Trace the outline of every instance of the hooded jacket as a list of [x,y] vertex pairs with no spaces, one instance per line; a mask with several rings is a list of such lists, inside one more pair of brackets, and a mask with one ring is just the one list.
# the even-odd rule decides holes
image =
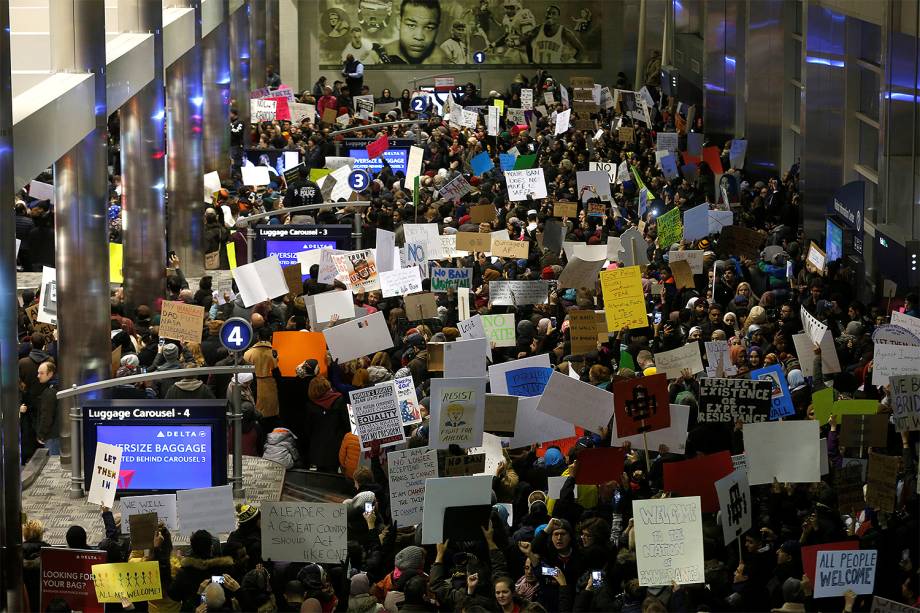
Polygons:
[[26,387],[26,395],[27,405],[35,400],[42,390],[38,387],[37,371],[40,364],[50,358],[50,355],[43,350],[33,348],[28,355],[19,360],[19,377]]
[[198,592],[199,585],[205,580],[215,575],[229,574],[233,570],[234,562],[232,557],[224,556],[205,559],[188,556],[181,559],[180,567],[166,592],[172,600],[182,603],[182,610],[193,610],[199,605]]
[[306,406],[307,423],[306,456],[307,463],[325,469],[337,470],[339,464],[339,451],[345,434],[351,431],[346,406],[345,396],[336,391],[330,390],[316,400],[308,399]]
[[166,399],[211,399],[216,398],[210,388],[199,379],[195,378],[187,378],[178,380],[170,387],[165,396]]

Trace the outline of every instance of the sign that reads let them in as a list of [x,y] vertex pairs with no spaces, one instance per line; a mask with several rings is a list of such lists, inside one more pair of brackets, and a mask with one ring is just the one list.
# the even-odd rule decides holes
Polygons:
[[159,330],[159,338],[172,339],[188,342],[201,343],[204,318],[204,306],[191,305],[177,301],[163,301]]
[[90,489],[88,495],[87,502],[111,508],[114,504],[115,495],[117,487],[122,453],[121,448],[114,445],[97,442],[96,451]]
[[347,558],[347,515],[345,505],[340,503],[272,502],[263,502],[261,510],[261,539],[264,558],[277,561],[298,562],[327,563],[336,564]]

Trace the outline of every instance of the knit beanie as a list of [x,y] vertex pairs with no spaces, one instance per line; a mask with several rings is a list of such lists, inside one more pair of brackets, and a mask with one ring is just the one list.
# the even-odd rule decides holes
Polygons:
[[178,360],[179,353],[179,349],[174,343],[169,343],[164,346],[163,351],[163,356],[166,361],[174,361]]
[[417,571],[423,568],[425,553],[423,548],[416,546],[409,546],[397,553],[395,559],[395,564],[396,568],[403,572],[410,571]]
[[392,376],[388,370],[382,366],[372,365],[367,368],[368,376],[371,383],[375,384],[391,380]]
[[348,507],[349,512],[355,512],[359,509],[363,514],[365,504],[369,503],[373,504],[376,500],[376,497],[374,493],[370,491],[362,491],[352,498],[344,501],[344,502]]
[[356,596],[368,594],[370,590],[370,582],[366,573],[362,572],[354,575],[351,579],[350,596]]

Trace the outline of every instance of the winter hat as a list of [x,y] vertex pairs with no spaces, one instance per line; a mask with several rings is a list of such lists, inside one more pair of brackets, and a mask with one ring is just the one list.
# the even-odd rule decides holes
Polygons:
[[391,380],[393,376],[385,367],[373,365],[368,367],[368,376],[371,383],[375,384]]
[[657,368],[654,366],[650,366],[652,367],[648,367],[643,370],[643,375],[646,376],[651,376],[657,374]]
[[164,346],[163,353],[163,357],[167,362],[172,361],[178,360],[179,353],[179,349],[174,343],[169,343]]
[[416,546],[409,546],[397,553],[395,557],[395,564],[396,568],[403,572],[410,571],[416,571],[421,570],[424,564],[425,552],[423,548]]
[[139,357],[135,354],[129,354],[122,357],[120,361],[120,366],[129,368],[129,369],[133,370],[139,367]]
[[296,367],[295,371],[297,376],[302,378],[319,374],[318,361],[313,359],[306,360]]
[[362,572],[354,575],[351,579],[350,596],[356,596],[368,594],[370,590],[370,582],[366,573]]
[[349,512],[354,512],[359,509],[363,514],[365,504],[370,503],[372,504],[376,502],[376,497],[374,493],[370,491],[362,491],[350,499],[345,500],[344,502],[348,507]]
[[394,378],[403,378],[401,377],[411,376],[411,372],[408,368],[404,367],[402,367],[394,374]]
[[547,450],[544,456],[544,461],[547,466],[556,466],[562,464],[564,459],[562,453],[557,447],[552,447]]
[[236,512],[237,518],[240,526],[259,517],[260,513],[259,508],[251,504],[243,504],[237,505]]

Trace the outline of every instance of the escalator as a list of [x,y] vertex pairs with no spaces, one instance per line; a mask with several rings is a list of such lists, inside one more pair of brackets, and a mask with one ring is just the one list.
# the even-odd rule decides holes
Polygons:
[[342,474],[313,471],[294,467],[286,472],[284,485],[281,496],[281,501],[323,502],[340,503],[354,494],[354,482]]

